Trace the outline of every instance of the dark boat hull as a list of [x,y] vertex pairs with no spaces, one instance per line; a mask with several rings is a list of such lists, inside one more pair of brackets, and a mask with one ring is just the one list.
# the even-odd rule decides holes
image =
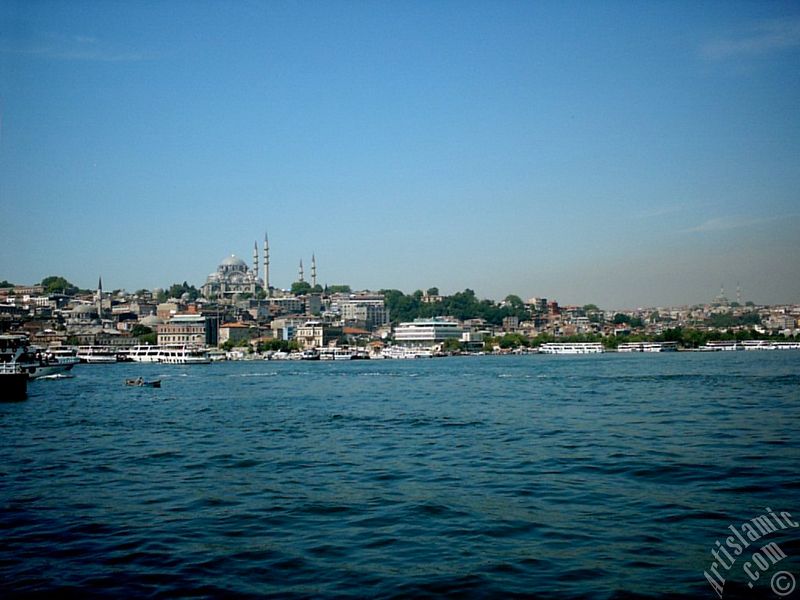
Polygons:
[[27,388],[28,376],[24,373],[5,373],[0,375],[0,400],[5,401],[13,401],[24,400],[27,396]]

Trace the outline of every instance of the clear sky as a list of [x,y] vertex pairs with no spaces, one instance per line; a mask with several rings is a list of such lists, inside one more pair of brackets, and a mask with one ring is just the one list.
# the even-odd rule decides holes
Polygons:
[[436,285],[445,294],[471,287],[481,297],[502,298],[511,293],[614,308],[710,301],[723,282],[730,297],[740,281],[745,301],[800,302],[800,5],[796,2],[533,2],[489,1],[49,2],[4,0],[0,10],[0,279],[29,284],[56,273],[83,287],[93,287],[101,274],[106,288],[162,287],[185,280],[199,286],[225,256],[234,253],[250,262],[254,242],[270,232],[272,284],[286,288],[296,279],[298,262],[316,253],[320,283],[347,283],[356,288],[398,288],[408,293]]

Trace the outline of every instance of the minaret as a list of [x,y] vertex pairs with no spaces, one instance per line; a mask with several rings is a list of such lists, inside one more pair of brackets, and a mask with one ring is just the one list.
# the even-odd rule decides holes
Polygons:
[[257,242],[258,241],[254,242],[253,257],[253,261],[254,277],[256,281],[258,280],[259,272],[258,251]]
[[268,236],[265,230],[264,247],[264,287],[267,294],[267,298],[271,296],[269,279],[269,249]]
[[316,265],[315,256],[312,252],[311,274],[312,281],[311,283],[312,287],[316,287],[317,284],[316,279]]
[[739,282],[737,282],[736,301],[741,307],[742,303],[741,288]]
[[299,268],[299,282],[304,282],[304,272],[302,259],[300,259]]
[[102,287],[102,279],[103,278],[99,277],[97,290],[96,295],[96,305],[98,316],[98,318],[102,318],[102,294],[103,296]]

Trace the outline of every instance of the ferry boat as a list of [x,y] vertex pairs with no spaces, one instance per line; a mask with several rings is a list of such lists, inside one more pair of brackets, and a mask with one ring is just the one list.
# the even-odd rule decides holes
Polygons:
[[117,363],[116,349],[104,346],[78,346],[77,355],[81,363],[96,364],[100,364]]
[[18,334],[0,335],[0,364],[11,365],[9,369],[19,371],[31,379],[62,374],[63,372],[71,370],[75,363],[75,360],[62,360],[40,348],[29,345],[27,336]]
[[353,353],[348,348],[331,347],[319,348],[319,356],[320,360],[351,360],[353,357]]
[[72,347],[59,346],[61,347],[49,347],[46,352],[50,356],[54,358],[58,363],[66,365],[74,365],[80,363],[80,360],[77,356],[77,350]]
[[764,340],[746,340],[741,343],[744,349],[749,351],[758,350],[779,350],[800,349],[800,341],[795,342]]
[[572,343],[545,343],[540,346],[540,352],[546,354],[595,354],[605,352],[602,344],[598,342],[574,342]]
[[208,355],[207,351],[202,348],[195,346],[178,344],[176,345],[168,345],[162,346],[159,355],[159,362],[163,364],[210,364],[211,360]]
[[739,351],[744,350],[744,346],[739,341],[731,340],[724,340],[720,341],[710,341],[706,342],[705,346],[700,347],[699,350],[704,351]]
[[162,349],[160,346],[152,345],[138,345],[131,348],[128,353],[129,359],[134,362],[149,363],[159,362],[160,353]]
[[301,360],[320,360],[321,358],[320,354],[315,348],[312,348],[301,351]]
[[429,358],[433,358],[433,350],[422,348],[414,348],[402,346],[390,346],[382,350],[382,357],[390,359],[408,359]]
[[660,352],[666,352],[677,351],[677,342],[627,342],[619,345],[617,351],[622,353],[631,352],[645,352],[649,353]]

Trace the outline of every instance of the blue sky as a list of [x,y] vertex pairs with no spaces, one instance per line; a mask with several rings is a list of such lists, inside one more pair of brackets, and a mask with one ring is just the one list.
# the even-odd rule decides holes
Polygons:
[[677,2],[5,2],[0,5],[0,278],[29,284],[54,273],[90,288],[101,274],[107,288],[152,288],[186,280],[199,286],[224,256],[234,253],[250,261],[254,242],[270,231],[272,283],[287,288],[296,278],[298,261],[316,255],[321,283],[347,283],[357,288],[441,289],[445,294],[471,287],[482,297],[537,296],[617,308],[701,302],[741,282],[744,297],[759,302],[800,302],[800,7],[797,3]]

